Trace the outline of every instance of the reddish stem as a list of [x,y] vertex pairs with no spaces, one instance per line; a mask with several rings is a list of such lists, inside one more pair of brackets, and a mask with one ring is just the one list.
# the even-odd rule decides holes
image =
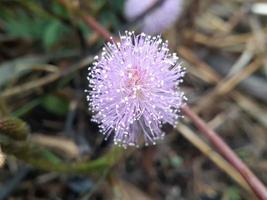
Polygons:
[[[182,107],[183,114],[184,113],[188,118],[192,119],[191,120],[196,126],[210,141],[218,150],[238,172],[242,175],[256,195],[260,200],[267,200],[267,190],[265,186],[261,182],[252,172],[246,165],[245,163],[240,160],[240,159],[223,140],[222,138],[211,129],[209,128],[205,122],[201,119],[186,105]],[[83,18],[87,24],[104,38],[109,41],[111,41],[111,37],[112,35],[93,18],[90,16],[84,16]]]
[[233,167],[235,167],[244,178],[250,186],[260,200],[267,200],[267,191],[265,187],[261,182],[240,159],[231,149],[220,137],[220,136],[207,126],[207,124],[199,117],[186,105],[182,107],[183,114],[184,113],[188,118],[192,119],[191,120],[196,126],[210,141],[220,152],[229,162]]
[[87,24],[101,36],[106,40],[111,41],[111,38],[112,36],[109,31],[108,31],[95,20],[92,16],[88,15],[84,15],[83,18],[84,22]]

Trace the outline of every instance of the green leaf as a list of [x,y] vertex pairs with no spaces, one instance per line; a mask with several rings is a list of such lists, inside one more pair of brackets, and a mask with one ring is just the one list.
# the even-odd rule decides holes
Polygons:
[[17,37],[29,39],[39,39],[43,33],[43,28],[45,25],[45,21],[41,19],[38,17],[32,17],[21,11],[17,13],[17,17],[15,18],[9,18],[5,20],[5,28],[6,32],[12,36]]
[[55,12],[55,14],[65,18],[67,18],[69,14],[66,8],[65,8],[60,4],[56,1],[52,1],[51,3],[51,7],[54,14]]
[[123,11],[124,4],[125,0],[115,0],[117,1],[112,1],[112,3],[110,3],[111,6],[113,10],[115,10],[117,12],[122,13]]
[[41,106],[45,108],[48,111],[54,114],[59,116],[63,116],[66,115],[69,109],[69,102],[65,99],[61,97],[53,95],[47,95],[42,99]]
[[100,20],[102,25],[103,24],[105,26],[107,26],[111,24],[115,29],[117,29],[121,26],[120,25],[119,21],[116,15],[111,11],[107,10],[107,11],[101,13]]
[[45,148],[42,152],[44,158],[49,161],[55,164],[57,164],[61,163],[61,160],[58,158],[60,157],[58,157],[54,154],[48,150],[46,149]]
[[232,200],[239,200],[241,199],[240,194],[240,192],[238,188],[236,187],[229,187],[226,192],[226,194],[227,198],[225,199]]
[[54,45],[58,40],[60,35],[62,25],[60,21],[55,20],[48,24],[43,37],[43,43],[45,48],[47,49]]
[[[16,17],[6,11],[2,17],[3,22],[5,31],[6,31],[7,35],[11,36],[25,39],[30,40],[39,40],[43,42],[41,43],[45,49],[48,49],[60,40],[61,40],[63,36],[67,35],[70,31],[69,26],[65,25],[57,18],[44,12],[41,15],[39,11],[43,11],[37,4],[33,4],[30,8],[37,12],[28,13],[27,10],[19,9],[15,9]],[[61,7],[59,6],[56,12],[60,12]],[[1,19],[1,14],[0,17]]]
[[36,107],[41,103],[41,99],[39,98],[37,99],[35,99],[27,103],[21,107],[17,110],[12,113],[12,116],[19,117],[20,117],[26,114],[32,110],[32,109]]
[[80,30],[81,30],[82,33],[84,37],[85,38],[89,37],[93,32],[92,31],[88,26],[89,25],[86,25],[83,21],[79,21],[78,25]]
[[91,1],[90,4],[91,7],[94,12],[96,12],[103,8],[105,6],[106,2],[106,0],[99,0],[95,1]]
[[170,160],[171,165],[176,168],[181,166],[182,162],[183,164],[183,159],[181,157],[177,155],[173,156],[172,156]]

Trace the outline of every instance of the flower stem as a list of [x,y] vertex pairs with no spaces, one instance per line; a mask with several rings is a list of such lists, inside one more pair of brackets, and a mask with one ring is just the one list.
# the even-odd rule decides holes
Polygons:
[[80,174],[100,174],[107,169],[111,167],[122,157],[123,153],[122,149],[115,147],[111,149],[111,150],[101,157],[97,159],[93,160],[69,163],[63,161],[57,156],[53,153],[47,149],[39,146],[29,141],[16,141],[4,135],[0,134],[0,142],[3,152],[13,155],[17,158],[37,168],[48,171],[54,171],[73,174],[77,173]]
[[241,160],[221,138],[221,137],[208,127],[206,123],[199,117],[186,105],[182,107],[182,111],[195,125],[209,140],[228,161],[233,167],[237,169],[247,182],[260,200],[267,200],[267,190],[265,186],[261,182],[252,172],[246,165],[245,163],[241,161]]

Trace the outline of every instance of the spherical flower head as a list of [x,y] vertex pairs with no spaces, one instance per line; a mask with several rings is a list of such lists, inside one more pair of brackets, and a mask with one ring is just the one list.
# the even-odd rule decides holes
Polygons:
[[[148,34],[158,34],[163,32],[174,24],[181,14],[182,12],[182,8],[183,0],[164,0],[164,2],[144,17],[143,21],[141,22],[140,27],[142,31]],[[150,8],[157,0],[127,0],[125,3],[124,9],[124,13],[127,20],[132,21]]]
[[157,140],[162,139],[164,134],[161,129],[162,124],[167,123],[175,126],[179,117],[179,111],[185,99],[184,93],[180,91],[179,86],[185,73],[184,69],[177,63],[178,59],[175,53],[170,55],[167,42],[163,42],[160,36],[151,37],[143,33],[139,35],[135,36],[133,32],[125,32],[125,35],[120,36],[120,41],[108,43],[103,49],[101,56],[97,56],[95,61],[89,69],[89,73],[88,77],[89,83],[89,87],[87,99],[89,102],[89,106],[93,113],[93,121],[99,123],[100,131],[107,137],[113,135],[114,143],[125,147],[129,146],[138,146],[143,138],[146,145],[151,144],[155,144]]

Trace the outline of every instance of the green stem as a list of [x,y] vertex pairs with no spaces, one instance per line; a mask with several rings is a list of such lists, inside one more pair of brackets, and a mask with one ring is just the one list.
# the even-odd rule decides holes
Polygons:
[[9,112],[8,113],[8,108],[4,100],[5,99],[0,98],[0,116],[7,116]]
[[28,141],[15,141],[5,136],[0,135],[0,143],[3,150],[6,154],[14,155],[16,158],[21,160],[37,168],[47,171],[53,171],[65,173],[78,174],[102,174],[106,169],[111,167],[122,157],[123,153],[122,148],[115,147],[111,149],[111,150],[101,157],[95,160],[76,162],[70,163],[63,161],[50,151],[42,147],[36,145]]

